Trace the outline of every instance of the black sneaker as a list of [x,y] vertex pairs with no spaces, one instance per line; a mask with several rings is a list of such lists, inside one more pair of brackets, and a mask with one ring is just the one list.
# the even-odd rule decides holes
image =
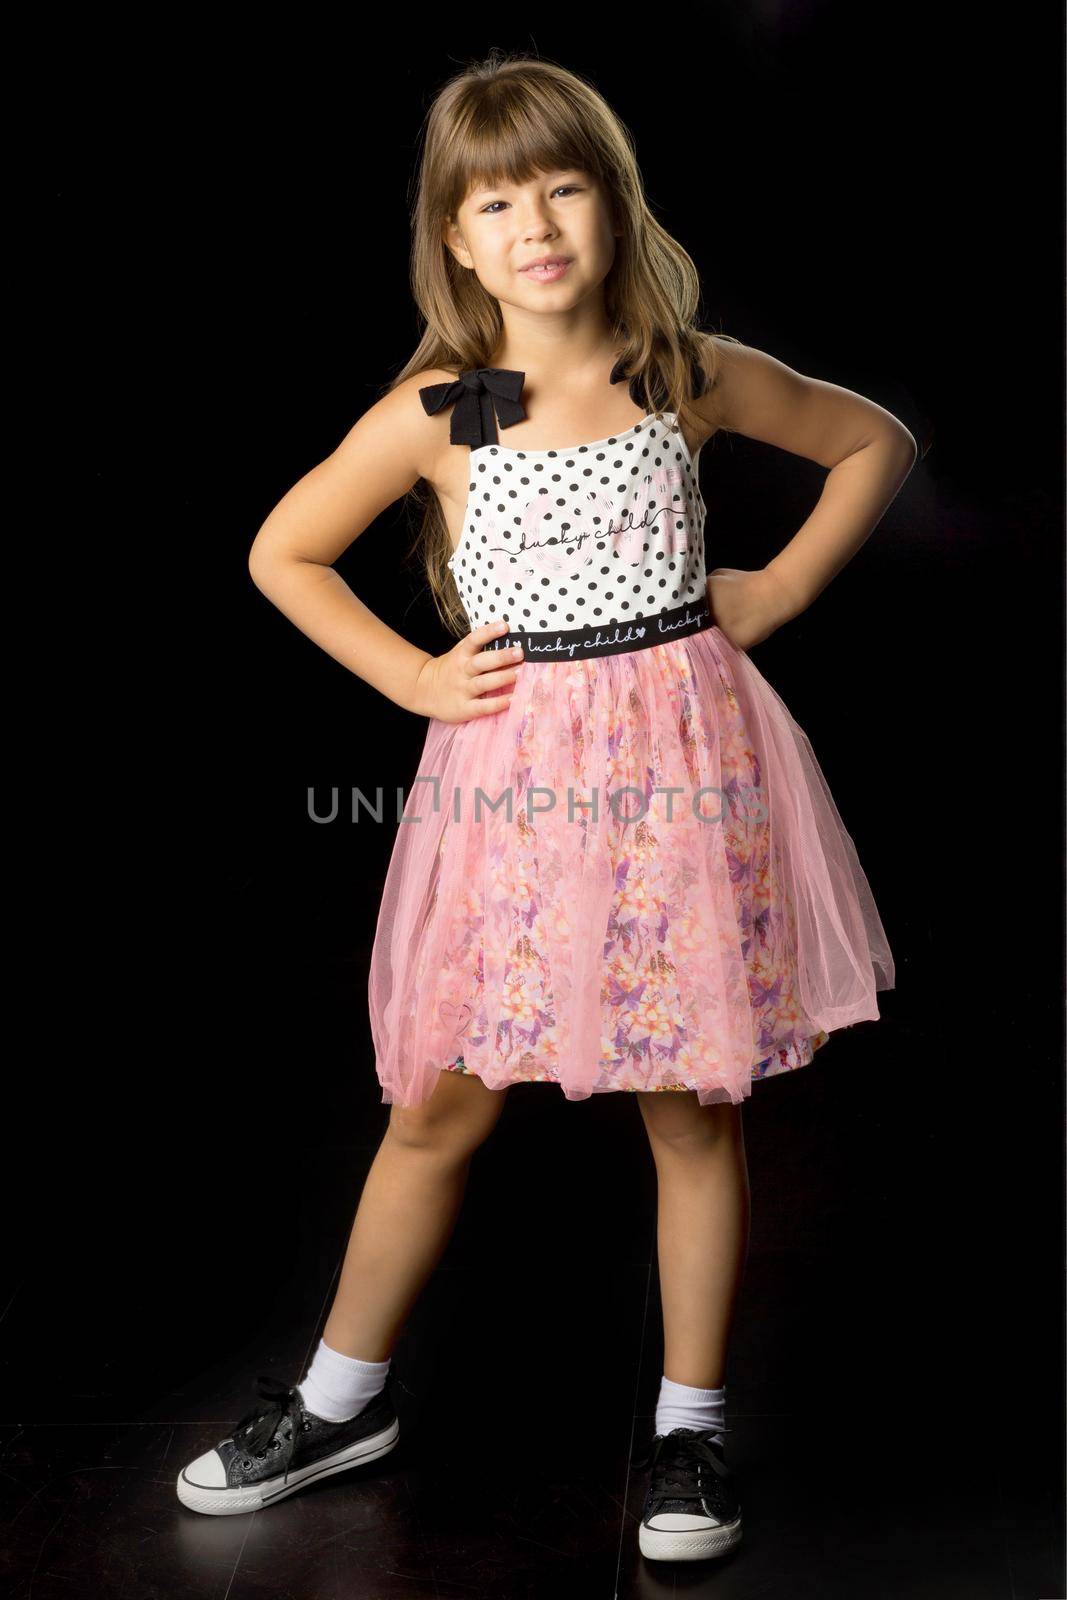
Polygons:
[[298,1390],[269,1377],[259,1377],[257,1387],[261,1399],[234,1428],[233,1435],[186,1466],[177,1477],[177,1496],[186,1507],[205,1514],[225,1515],[260,1510],[292,1494],[312,1482],[382,1456],[394,1448],[400,1434],[388,1376],[385,1387],[355,1416],[344,1422],[329,1422],[308,1411]]
[[664,1435],[655,1435],[649,1447],[630,1461],[634,1468],[652,1467],[639,1529],[639,1549],[648,1559],[677,1560],[703,1559],[725,1553],[741,1541],[741,1510],[731,1469],[725,1463],[723,1448],[708,1431],[679,1427]]

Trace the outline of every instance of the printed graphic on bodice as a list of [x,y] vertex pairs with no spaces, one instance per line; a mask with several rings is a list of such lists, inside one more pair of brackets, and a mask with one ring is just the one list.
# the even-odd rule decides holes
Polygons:
[[543,487],[530,499],[520,520],[518,547],[510,541],[511,533],[493,507],[486,519],[486,531],[492,530],[489,548],[512,559],[531,577],[539,573],[562,576],[591,562],[608,540],[622,567],[638,568],[653,541],[673,558],[684,559],[688,546],[686,519],[675,510],[685,492],[681,472],[675,465],[662,465],[639,481],[620,518],[617,499],[600,488],[578,489],[576,493],[558,496]]
[[506,615],[513,627],[536,629],[628,620],[697,599],[704,592],[703,509],[696,476],[683,446],[651,428],[610,450],[580,450],[559,458],[546,452],[522,454],[488,446],[472,452],[470,486],[462,538],[450,561],[472,626]]

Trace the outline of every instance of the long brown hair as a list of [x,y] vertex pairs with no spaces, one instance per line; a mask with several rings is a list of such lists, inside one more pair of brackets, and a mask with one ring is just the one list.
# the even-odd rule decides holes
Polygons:
[[[693,394],[714,387],[718,377],[718,356],[710,333],[698,326],[700,279],[690,255],[659,223],[649,210],[629,131],[595,88],[570,70],[544,58],[493,50],[485,60],[469,65],[440,88],[427,114],[412,215],[411,289],[426,330],[408,362],[382,390],[385,394],[412,375],[433,369],[460,371],[490,363],[504,330],[499,305],[471,272],[460,268],[444,241],[443,228],[475,185],[526,181],[540,172],[577,168],[595,175],[608,198],[614,227],[621,227],[614,261],[603,287],[616,353],[637,396],[643,394],[649,413],[667,411],[686,417]],[[448,562],[453,547],[436,494],[423,478],[409,492],[423,514],[416,546],[421,543],[429,585],[444,626],[461,637],[469,627]]]

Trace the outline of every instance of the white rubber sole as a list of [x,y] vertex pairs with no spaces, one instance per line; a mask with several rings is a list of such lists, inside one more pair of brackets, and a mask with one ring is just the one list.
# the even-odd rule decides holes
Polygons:
[[229,1488],[216,1488],[195,1484],[185,1477],[185,1467],[178,1476],[176,1484],[178,1499],[188,1508],[208,1515],[230,1515],[261,1510],[305,1487],[309,1483],[387,1454],[399,1439],[399,1419],[388,1428],[291,1473],[287,1482],[283,1473],[257,1483]]
[[659,1530],[648,1528],[642,1521],[639,1531],[639,1550],[647,1559],[676,1561],[705,1559],[723,1554],[740,1543],[742,1532],[742,1520],[740,1515],[735,1521],[704,1529],[692,1530]]

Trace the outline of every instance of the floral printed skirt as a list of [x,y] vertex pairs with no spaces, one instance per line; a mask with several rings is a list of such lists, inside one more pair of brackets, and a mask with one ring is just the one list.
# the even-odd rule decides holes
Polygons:
[[557,1083],[570,1100],[608,1091],[689,1090],[705,1104],[746,1099],[754,1081],[806,1065],[834,1029],[879,1017],[875,991],[894,987],[893,958],[865,875],[806,736],[748,656],[714,627],[648,648],[567,662],[524,662],[507,709],[454,725],[431,720],[384,884],[368,981],[370,1021],[384,1103],[422,1104],[445,1070],[477,1075],[492,1089],[530,1080]]
[[[661,1074],[661,1081],[648,1081],[639,1060],[625,1062],[610,1073],[604,1070],[599,1081],[593,1084],[593,1090],[618,1090],[641,1091],[676,1090],[692,1091],[693,1086],[681,1081],[672,1081],[669,1075]],[[811,1037],[782,1046],[771,1056],[754,1066],[752,1072],[753,1080],[773,1076],[809,1063],[816,1049],[826,1042],[828,1034],[821,1031]],[[455,1061],[447,1064],[446,1070],[471,1075],[461,1054]],[[560,1081],[546,1074],[532,1076],[524,1081]]]

